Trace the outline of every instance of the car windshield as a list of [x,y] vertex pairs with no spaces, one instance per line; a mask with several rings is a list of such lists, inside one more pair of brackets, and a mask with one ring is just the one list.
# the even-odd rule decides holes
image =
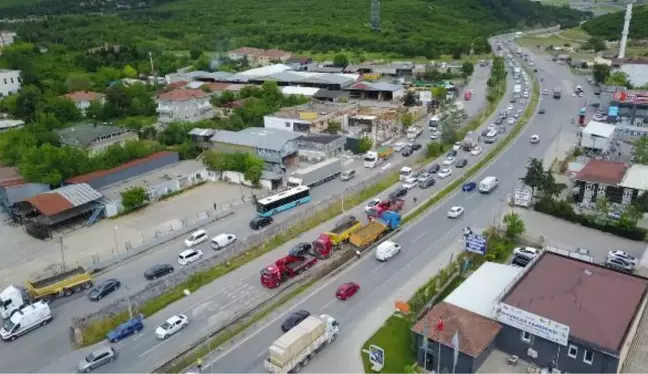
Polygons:
[[171,324],[168,322],[166,322],[161,325],[161,327],[162,329],[167,330],[171,327]]
[[3,323],[3,327],[5,331],[9,332],[13,329],[15,325],[14,324],[11,320],[12,319],[5,319]]
[[92,362],[94,360],[95,356],[92,352],[90,355],[89,353],[89,355],[85,357],[85,361],[88,362]]

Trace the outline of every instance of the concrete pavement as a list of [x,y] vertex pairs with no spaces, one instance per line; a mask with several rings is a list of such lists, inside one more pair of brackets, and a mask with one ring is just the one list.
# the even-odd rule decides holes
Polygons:
[[[247,298],[246,292],[254,297],[260,293],[267,296],[274,292],[262,288],[258,279],[258,269],[275,260],[291,246],[298,242],[314,238],[325,229],[330,229],[333,223],[326,223],[306,233],[300,238],[292,241],[281,248],[252,261],[247,265],[201,289],[189,297],[173,304],[165,310],[147,319],[147,326],[154,327],[174,313],[186,313],[193,319],[203,321],[194,323],[180,335],[174,337],[175,341],[173,345],[156,345],[148,338],[152,338],[149,330],[147,337],[132,339],[135,345],[123,350],[129,352],[130,358],[124,357],[127,353],[122,353],[121,358],[117,363],[125,366],[105,368],[111,371],[144,371],[149,370],[166,360],[172,355],[168,349],[175,353],[181,351],[183,346],[190,344],[205,334],[205,325],[211,326],[217,322],[223,322],[234,313],[240,312],[245,308],[239,301]],[[83,349],[72,353],[37,370],[53,372],[62,371],[89,350]],[[134,282],[140,281],[143,268],[130,268],[136,264],[129,264],[119,270],[129,268],[123,276]],[[429,190],[415,190],[420,198],[446,185],[450,180],[443,180]],[[324,188],[314,188],[313,192],[314,198],[330,196],[331,191],[326,192]],[[359,217],[363,216],[364,204],[349,211]],[[236,229],[247,230],[247,221],[239,223],[233,231],[238,235]],[[226,298],[221,290],[231,286],[230,298]],[[215,305],[227,305],[227,311],[216,309]],[[229,221],[229,225],[235,219],[241,220],[239,213]],[[176,256],[178,249],[176,245],[172,259]],[[203,251],[208,254],[213,253],[210,248]],[[66,308],[72,303],[67,303],[61,307]],[[468,156],[472,165],[474,157]],[[342,182],[334,181],[326,186]],[[381,173],[381,170],[368,171]],[[147,262],[146,267],[150,266],[152,262]],[[281,220],[281,214],[276,218]],[[51,347],[46,348],[51,351]]]
[[[322,351],[306,370],[312,372],[355,372],[360,366],[359,361],[350,365],[352,360],[359,360],[358,354],[361,345],[383,322],[373,314],[383,312],[379,317],[386,317],[393,308],[394,295],[406,295],[408,280],[417,276],[427,279],[431,276],[426,267],[435,262],[459,237],[464,227],[487,227],[493,223],[493,212],[504,212],[503,203],[523,174],[529,157],[541,157],[559,132],[557,124],[563,113],[574,109],[575,101],[566,99],[546,102],[547,114],[535,117],[517,140],[477,176],[475,180],[491,175],[497,176],[500,181],[500,187],[489,195],[471,194],[457,191],[414,223],[406,227],[393,238],[405,248],[400,255],[386,263],[379,263],[371,256],[367,256],[291,306],[289,310],[306,309],[315,314],[326,313],[338,318],[342,327],[341,335],[334,344]],[[223,352],[217,353],[204,360],[211,366],[205,369],[212,372],[262,372],[267,347],[280,335],[279,325],[285,317],[283,313],[261,327],[257,326],[251,334]],[[359,282],[363,289],[348,302],[339,302],[334,297],[334,290],[340,284],[352,280]],[[466,207],[466,214],[458,220],[446,219],[446,211],[455,204]],[[547,72],[544,80],[550,85],[567,78]],[[528,137],[535,133],[548,140],[534,146],[529,144]]]

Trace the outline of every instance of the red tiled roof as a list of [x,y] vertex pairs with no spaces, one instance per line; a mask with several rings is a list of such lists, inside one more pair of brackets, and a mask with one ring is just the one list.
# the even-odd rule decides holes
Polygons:
[[272,59],[273,58],[280,58],[290,56],[292,56],[292,53],[281,50],[275,49],[269,49],[271,50],[266,50],[261,53],[262,56],[268,57]]
[[157,152],[143,158],[133,160],[123,164],[111,169],[100,170],[86,174],[77,176],[70,178],[65,181],[66,183],[71,184],[87,183],[90,181],[108,174],[112,174],[125,169],[147,162],[151,160],[163,157],[173,153],[169,151],[163,151],[161,152]]
[[370,90],[373,88],[368,85],[364,83],[359,82],[351,86],[350,89],[361,90]]
[[25,184],[24,180],[20,174],[17,168],[13,167],[7,167],[1,164],[0,165],[0,186],[5,187],[13,187]]
[[[424,326],[427,320],[428,326],[428,335],[429,339],[439,342],[444,345],[452,347],[452,339],[455,333],[458,334],[460,349],[461,352],[472,357],[478,357],[493,340],[503,327],[497,322],[449,303],[441,302],[435,306],[420,320],[416,324],[411,330],[422,335]],[[439,332],[436,327],[440,318],[443,322],[444,326],[443,330]]]
[[167,92],[158,95],[158,99],[162,100],[173,101],[185,101],[190,100],[196,98],[200,98],[210,96],[210,94],[199,89],[184,89],[180,88],[182,89],[177,89]]
[[207,87],[213,92],[226,91],[228,87],[232,85],[231,83],[206,83],[208,84],[204,84],[200,87]]
[[187,81],[178,81],[169,84],[165,86],[165,90],[167,91],[174,90],[180,88],[182,88],[189,84],[189,82]]
[[229,53],[236,54],[253,55],[257,55],[264,51],[261,49],[249,47],[242,47],[228,52]]
[[590,160],[575,177],[576,180],[589,182],[602,183],[610,185],[617,185],[623,178],[628,167],[626,164],[622,163],[604,160]]
[[501,302],[569,326],[570,335],[614,352],[619,352],[623,344],[626,333],[631,325],[648,287],[648,279],[618,272],[593,263],[585,262],[552,253],[545,252],[525,275]]
[[33,196],[25,200],[30,203],[33,207],[46,216],[52,216],[70,209],[74,208],[73,204],[61,195],[57,193],[45,193]]
[[79,92],[68,93],[63,96],[74,102],[87,101],[94,101],[99,100],[105,96],[104,94],[88,91],[77,91]]

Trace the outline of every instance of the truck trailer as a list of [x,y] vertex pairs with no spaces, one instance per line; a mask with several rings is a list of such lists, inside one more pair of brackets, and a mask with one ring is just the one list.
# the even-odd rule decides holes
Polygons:
[[269,348],[268,357],[264,363],[264,367],[269,373],[280,374],[299,371],[309,363],[316,355],[323,348],[328,344],[334,342],[339,332],[339,324],[336,319],[328,315],[323,314],[319,316],[310,316],[293,328],[274,341]]
[[373,168],[378,164],[384,161],[390,159],[394,151],[392,147],[384,146],[380,147],[374,151],[369,151],[365,154],[363,158],[364,162],[364,167],[369,168]]
[[24,288],[22,287],[11,285],[5,288],[0,294],[0,314],[5,320],[22,307],[40,300],[49,301],[64,296],[69,296],[73,294],[92,287],[93,283],[93,278],[85,269],[79,267],[48,277],[37,280],[31,280],[26,282]]
[[300,170],[293,172],[289,178],[287,183],[290,188],[301,186],[314,187],[320,185],[336,178],[342,173],[342,163],[340,159],[336,158],[332,158]]
[[553,89],[553,98],[558,99],[562,98],[561,97],[562,92],[561,88],[557,87]]
[[357,219],[353,216],[349,216],[337,222],[335,227],[331,230],[327,232],[320,234],[319,240],[323,240],[323,238],[328,238],[332,244],[334,249],[339,249],[342,244],[347,241],[350,235],[361,227],[362,227],[362,223]]
[[349,238],[349,242],[358,249],[363,250],[367,248],[373,244],[386,234],[399,228],[401,220],[401,217],[399,213],[392,211],[383,211],[380,216],[370,222],[357,230]]

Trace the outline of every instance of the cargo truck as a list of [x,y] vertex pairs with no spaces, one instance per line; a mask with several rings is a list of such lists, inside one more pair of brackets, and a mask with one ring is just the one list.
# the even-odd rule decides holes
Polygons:
[[558,99],[562,98],[561,97],[562,92],[561,88],[557,87],[553,89],[553,98]]
[[342,173],[342,163],[340,159],[336,158],[332,158],[300,170],[293,172],[289,178],[287,183],[290,188],[301,186],[314,187],[335,179]]
[[421,134],[422,136],[423,131],[420,127],[416,126],[411,126],[407,131],[407,137],[409,140],[413,140],[417,139]]
[[277,288],[285,281],[298,275],[309,269],[319,261],[317,260],[329,258],[333,249],[332,241],[327,237],[321,237],[311,243],[306,242],[297,244],[291,249],[287,255],[277,260],[272,264],[265,267],[261,270],[261,284],[269,288]]
[[340,249],[340,247],[344,242],[348,241],[349,236],[354,232],[358,230],[362,225],[360,221],[353,216],[349,216],[337,222],[335,227],[330,231],[322,233],[318,239],[318,241],[324,241],[324,237],[328,239],[332,245],[334,249]]
[[467,134],[466,135],[461,144],[462,147],[464,151],[469,151],[473,149],[474,147],[478,145],[477,139],[475,134],[471,132]]
[[73,294],[92,287],[93,279],[91,275],[84,269],[79,267],[48,277],[34,281],[27,281],[24,288],[11,285],[5,288],[0,294],[0,314],[5,320],[22,307],[40,300],[49,301],[62,296],[69,296]]
[[398,212],[402,210],[404,206],[405,202],[403,199],[397,198],[392,199],[387,199],[382,201],[375,206],[368,210],[367,211],[367,215],[369,219],[372,219],[378,217],[385,211],[393,211]]
[[393,152],[393,148],[386,146],[384,146],[379,148],[374,151],[369,151],[365,154],[363,158],[364,162],[364,167],[369,168],[374,168],[378,164],[388,159],[392,156]]
[[521,93],[522,88],[520,84],[515,84],[514,87],[513,91],[514,95],[520,95]]
[[401,221],[401,217],[399,213],[392,211],[385,211],[380,214],[381,215],[356,231],[349,237],[349,242],[358,249],[363,250],[367,248],[377,241],[386,234],[397,229],[400,225]]
[[42,301],[40,301],[33,304],[24,306],[18,310],[16,310],[10,318],[4,320],[3,326],[0,330],[0,337],[5,341],[9,340],[12,341],[20,336],[29,332],[41,326],[45,325],[51,321],[52,317],[51,311],[48,304]]
[[282,374],[292,372],[297,372],[307,365],[311,359],[315,357],[318,352],[328,344],[334,342],[339,332],[339,324],[336,319],[328,315],[323,314],[319,316],[310,316],[293,328],[274,341],[269,348],[268,357],[264,362],[264,366],[267,371],[274,374]]

